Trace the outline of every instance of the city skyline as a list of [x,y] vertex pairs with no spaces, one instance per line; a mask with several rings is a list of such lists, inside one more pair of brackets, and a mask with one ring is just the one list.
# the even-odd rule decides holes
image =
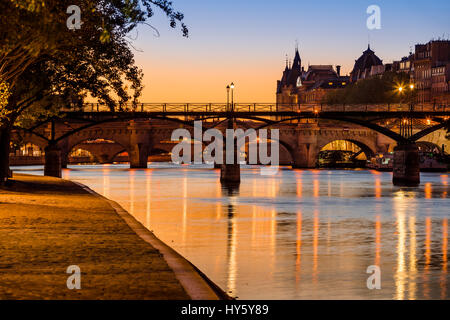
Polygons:
[[[381,10],[381,30],[367,30],[366,21],[369,16],[366,12],[367,7],[375,3],[371,1],[346,2],[337,4],[327,0],[319,4],[291,1],[261,3],[256,1],[217,3],[208,3],[202,0],[179,0],[174,4],[184,15],[190,31],[189,38],[183,38],[180,31],[169,28],[164,17],[158,14],[150,21],[159,34],[148,26],[141,26],[136,34],[130,35],[138,38],[132,44],[137,48],[136,63],[143,69],[145,86],[141,100],[147,102],[223,102],[226,98],[225,86],[233,81],[236,85],[236,100],[240,102],[275,102],[276,81],[280,76],[285,64],[286,54],[293,60],[295,46],[298,41],[303,65],[307,68],[308,64],[319,64],[342,65],[342,74],[349,74],[356,59],[366,50],[368,43],[385,64],[400,59],[414,49],[415,44],[443,37],[447,38],[450,25],[445,13],[450,9],[450,5],[444,1],[434,1],[432,6],[417,1],[377,2]],[[423,20],[428,24],[417,23]]]

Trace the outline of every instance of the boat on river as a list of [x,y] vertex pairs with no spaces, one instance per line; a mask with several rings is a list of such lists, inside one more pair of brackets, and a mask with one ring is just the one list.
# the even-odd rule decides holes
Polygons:
[[[440,154],[431,152],[419,152],[420,170],[424,172],[445,172],[449,171],[449,164],[448,159]],[[391,153],[387,153],[378,155],[368,160],[366,167],[372,169],[380,171],[392,171],[393,168],[394,155],[392,151]]]

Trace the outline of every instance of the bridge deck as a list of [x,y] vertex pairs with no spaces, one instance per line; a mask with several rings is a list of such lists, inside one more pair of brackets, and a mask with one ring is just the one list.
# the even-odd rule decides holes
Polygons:
[[[224,113],[232,110],[235,112],[266,113],[275,112],[372,112],[406,112],[410,111],[411,104],[396,104],[388,105],[384,104],[350,105],[303,104],[287,104],[265,103],[237,103],[232,105],[224,103],[142,103],[140,104],[128,104],[119,106],[116,110],[127,112],[171,113]],[[415,111],[428,112],[447,112],[450,108],[446,105],[423,104],[413,105]],[[93,103],[84,105],[77,110],[84,112],[110,112],[111,108],[103,104]],[[73,108],[71,110],[75,110],[78,108]]]

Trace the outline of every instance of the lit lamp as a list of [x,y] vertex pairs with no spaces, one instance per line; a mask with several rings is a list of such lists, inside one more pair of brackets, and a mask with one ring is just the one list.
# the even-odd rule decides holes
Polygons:
[[231,90],[231,110],[234,111],[234,90],[235,86],[233,82],[232,82],[230,86]]
[[413,92],[415,88],[415,86],[412,82],[409,86],[411,92],[410,93],[410,112],[413,112],[414,110],[414,96]]

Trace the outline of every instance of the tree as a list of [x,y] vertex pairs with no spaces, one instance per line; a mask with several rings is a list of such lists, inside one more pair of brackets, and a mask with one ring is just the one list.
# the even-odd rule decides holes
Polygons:
[[409,75],[402,73],[386,72],[380,77],[375,77],[358,81],[347,86],[346,88],[333,91],[326,95],[325,102],[329,104],[368,104],[391,103],[395,103],[406,102],[406,99],[412,98],[405,95],[400,96],[397,91],[398,86],[402,85],[409,84],[410,80]]
[[[6,180],[9,164],[10,133],[15,122],[22,114],[22,121],[44,114],[56,112],[61,107],[61,101],[81,102],[88,92],[100,102],[108,104],[113,111],[120,102],[137,101],[142,89],[142,71],[135,64],[130,42],[126,36],[138,25],[154,15],[154,8],[159,8],[167,15],[171,27],[176,28],[179,21],[184,36],[188,36],[188,31],[183,22],[183,15],[173,9],[172,2],[165,0],[79,0],[77,4],[82,10],[82,28],[73,32],[66,27],[67,9],[74,2],[65,0],[8,0],[0,2],[0,169],[0,184]],[[125,88],[131,86],[131,94]]]

